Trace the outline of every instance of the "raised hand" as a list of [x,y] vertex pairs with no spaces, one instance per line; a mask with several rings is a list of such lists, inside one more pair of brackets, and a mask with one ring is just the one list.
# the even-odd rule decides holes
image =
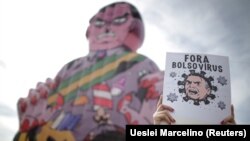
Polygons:
[[231,115],[230,115],[223,120],[221,122],[222,125],[235,125],[236,123],[234,113],[234,108],[232,104],[231,107]]
[[175,119],[171,116],[170,112],[172,112],[175,110],[172,107],[168,106],[162,104],[162,95],[161,95],[159,100],[157,104],[157,109],[154,113],[153,116],[154,124],[170,124],[175,123]]

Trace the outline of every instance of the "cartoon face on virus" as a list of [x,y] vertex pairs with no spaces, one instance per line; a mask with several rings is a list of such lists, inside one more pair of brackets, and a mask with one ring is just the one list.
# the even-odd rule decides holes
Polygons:
[[192,76],[188,76],[185,82],[185,92],[187,96],[193,99],[197,99],[201,100],[205,98],[205,97],[211,93],[211,90],[208,84],[205,79],[199,76],[194,76],[190,75]]
[[203,71],[199,72],[201,73],[197,73],[193,70],[190,70],[190,74],[189,75],[183,74],[182,76],[184,79],[184,81],[178,81],[178,85],[184,85],[179,90],[180,93],[184,93],[186,95],[183,97],[184,101],[194,100],[194,105],[200,105],[200,101],[204,101],[205,104],[209,104],[210,102],[207,98],[214,99],[216,95],[212,94],[212,90],[217,91],[217,87],[216,86],[212,86],[212,83],[210,83],[214,80],[211,76],[207,78],[205,75],[206,73]]

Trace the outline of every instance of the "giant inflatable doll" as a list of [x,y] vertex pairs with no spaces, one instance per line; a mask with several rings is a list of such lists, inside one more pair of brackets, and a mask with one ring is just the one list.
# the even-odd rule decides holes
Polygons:
[[36,88],[30,90],[27,98],[20,98],[17,104],[20,125],[19,130],[13,139],[16,141],[77,141],[118,140],[124,140],[125,128],[126,124],[152,124],[153,120],[152,115],[156,108],[159,96],[162,91],[163,73],[152,60],[142,55],[137,53],[137,49],[142,45],[144,38],[144,25],[139,12],[133,5],[125,2],[117,2],[104,7],[95,15],[90,19],[89,26],[86,32],[86,36],[89,42],[89,53],[85,56],[74,60],[66,64],[53,79],[48,78],[44,83],[39,82]]

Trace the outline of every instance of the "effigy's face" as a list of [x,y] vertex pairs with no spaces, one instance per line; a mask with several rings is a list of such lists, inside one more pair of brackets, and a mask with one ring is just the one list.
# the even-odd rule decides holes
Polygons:
[[98,50],[109,49],[117,47],[123,45],[127,37],[131,34],[130,31],[131,26],[133,22],[134,18],[131,14],[130,6],[127,4],[115,4],[117,5],[107,7],[103,10],[96,14],[90,22],[90,25],[87,32],[87,36],[89,40],[90,48],[90,50]]

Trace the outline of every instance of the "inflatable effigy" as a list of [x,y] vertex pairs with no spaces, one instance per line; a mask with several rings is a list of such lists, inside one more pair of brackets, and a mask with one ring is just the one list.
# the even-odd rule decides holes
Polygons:
[[142,18],[136,7],[129,3],[125,2],[117,2],[108,5],[99,10],[89,21],[89,26],[86,32],[86,36],[89,42],[89,53],[85,56],[71,61],[64,66],[53,79],[49,78],[44,82],[39,82],[36,88],[30,90],[27,98],[20,98],[17,104],[20,127],[13,141],[78,141],[117,140],[124,140],[125,128],[127,124],[152,124],[154,120],[152,116],[156,108],[159,96],[162,92],[163,82],[163,73],[154,62],[145,56],[137,53],[138,48],[141,47],[144,39],[144,26]]

